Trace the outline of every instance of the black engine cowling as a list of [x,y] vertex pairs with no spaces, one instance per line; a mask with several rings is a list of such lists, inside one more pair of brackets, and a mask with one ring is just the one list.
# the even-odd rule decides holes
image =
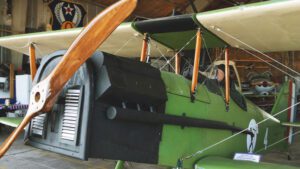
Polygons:
[[[165,87],[160,75],[160,71],[147,64],[130,59],[117,57],[103,52],[97,52],[84,64],[83,64],[64,88],[51,112],[44,115],[39,116],[32,121],[28,132],[29,144],[40,148],[49,150],[82,159],[86,159],[90,157],[99,158],[118,159],[132,161],[150,163],[157,163],[159,143],[161,138],[161,134],[162,126],[109,120],[106,116],[106,111],[109,106],[112,106],[139,111],[149,111],[157,113],[163,113],[165,108],[165,103],[167,99]],[[38,82],[46,77],[58,63],[65,51],[58,51],[51,55],[44,57],[39,68],[34,82]]]

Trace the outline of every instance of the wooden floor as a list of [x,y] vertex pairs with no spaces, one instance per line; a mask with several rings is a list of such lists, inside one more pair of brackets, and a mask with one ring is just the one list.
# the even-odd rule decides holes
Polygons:
[[[21,136],[13,145],[9,151],[0,161],[0,169],[114,169],[116,161],[97,159],[89,159],[89,161],[83,161],[50,152],[34,148],[23,144],[23,139]],[[296,142],[291,146],[290,151],[292,155],[292,159],[288,160],[286,152],[274,152],[267,154],[263,156],[263,161],[291,165],[300,167],[300,138],[299,134],[296,138]],[[150,165],[131,163],[126,163],[126,169],[164,169],[160,167]],[[0,131],[0,142],[2,143],[7,136],[8,135],[7,131]]]

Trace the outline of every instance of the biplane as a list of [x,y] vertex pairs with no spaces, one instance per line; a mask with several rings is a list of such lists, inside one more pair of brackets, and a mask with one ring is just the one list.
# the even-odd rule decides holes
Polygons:
[[[28,112],[21,123],[0,147],[0,153],[2,157],[27,125],[26,136],[30,145],[85,160],[89,158],[101,158],[121,160],[115,168],[122,168],[122,161],[129,161],[161,165],[162,166],[193,169],[212,168],[297,168],[278,164],[233,160],[233,155],[238,152],[253,154],[265,152],[273,148],[285,149],[288,142],[282,141],[291,127],[300,127],[295,123],[290,122],[288,111],[298,103],[291,102],[290,89],[291,83],[284,84],[270,113],[265,112],[244,97],[241,93],[239,83],[233,84],[230,80],[230,70],[234,69],[234,64],[229,60],[228,47],[265,52],[276,51],[292,51],[299,50],[300,36],[298,19],[300,18],[300,2],[296,0],[282,1],[269,1],[196,14],[175,16],[127,23],[121,23],[132,13],[138,0],[121,0],[101,13],[83,29],[74,29],[12,36],[0,38],[0,45],[30,56],[34,86],[32,90]],[[223,85],[207,73],[199,72],[201,48],[225,48],[224,74]],[[190,80],[180,75],[179,53],[184,50],[194,50],[193,74]],[[167,63],[176,59],[175,73],[160,70],[147,63],[148,56],[170,58]],[[35,56],[44,58],[35,74]],[[155,43],[158,50],[148,52],[151,42]],[[217,67],[223,63],[216,63],[213,67]],[[289,136],[296,134],[290,131]],[[34,48],[39,48],[39,54]],[[140,58],[139,61],[131,58]]]

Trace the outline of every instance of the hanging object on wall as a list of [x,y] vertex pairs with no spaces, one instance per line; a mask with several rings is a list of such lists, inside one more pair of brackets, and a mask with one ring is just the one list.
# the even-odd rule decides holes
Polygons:
[[82,27],[83,25],[83,19],[86,14],[86,12],[84,8],[79,4],[75,4],[75,3],[58,0],[53,0],[49,5],[50,8],[52,13],[52,30],[66,29],[78,27]]

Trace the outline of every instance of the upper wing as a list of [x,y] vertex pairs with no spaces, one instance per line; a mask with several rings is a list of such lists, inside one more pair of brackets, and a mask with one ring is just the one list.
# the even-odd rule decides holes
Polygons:
[[286,0],[282,1],[278,0],[273,0],[264,2],[230,8],[213,11],[197,14],[197,19],[205,28],[209,30],[232,46],[240,48],[251,49],[248,45],[249,45],[263,52],[280,51],[293,51],[300,50],[300,24],[299,20],[300,16],[300,0]]
[[133,24],[136,30],[143,33],[148,32],[153,39],[177,51],[184,47],[186,49],[195,49],[195,40],[190,41],[194,36],[198,27],[202,28],[203,46],[209,48],[229,46],[251,50],[258,50],[263,52],[284,51],[295,51],[300,50],[300,24],[299,20],[300,16],[300,0],[287,0],[283,1],[277,0],[274,0],[247,5],[243,5],[236,7],[228,8],[190,15],[185,15],[162,18],[136,22]]
[[[0,38],[0,46],[28,55],[29,52],[28,49],[29,44],[32,43],[36,44],[37,48],[37,56],[41,57],[62,49],[68,49],[71,44],[77,36],[81,31],[81,28],[73,29],[54,31],[35,33],[20,35],[9,36]],[[140,33],[133,29],[130,23],[124,23],[117,28],[112,34],[99,48],[99,50],[110,53],[126,57],[138,57],[140,54],[142,46],[143,37]],[[168,56],[172,55],[172,51],[164,46],[157,43],[157,47],[161,51],[155,49],[151,50],[151,55],[157,56],[161,56],[161,54]]]
[[240,168],[249,169],[276,169],[295,169],[299,167],[295,167],[283,165],[269,163],[265,163],[263,162],[257,163],[245,161],[239,161],[226,158],[218,157],[207,157],[197,162],[195,166],[195,169],[217,169],[215,168],[222,169],[242,169]]
[[[201,27],[203,38],[203,47],[212,48],[229,46],[251,50],[259,50],[264,52],[281,51],[293,51],[300,50],[300,0],[287,0],[283,1],[277,0],[263,2],[257,3],[196,14],[176,16],[133,22],[135,23],[125,23],[118,27],[99,49],[106,52],[127,57],[139,57],[141,49],[143,37],[142,33],[149,33],[150,37],[158,42],[151,50],[151,56],[172,56],[174,51],[180,51],[181,49],[190,50],[195,49],[195,38],[196,28]],[[38,46],[37,55],[40,57],[62,49],[67,49],[82,29],[72,29],[70,30],[63,30],[12,36],[4,37],[0,38],[0,46],[8,48],[28,55],[28,45],[33,42]]]

